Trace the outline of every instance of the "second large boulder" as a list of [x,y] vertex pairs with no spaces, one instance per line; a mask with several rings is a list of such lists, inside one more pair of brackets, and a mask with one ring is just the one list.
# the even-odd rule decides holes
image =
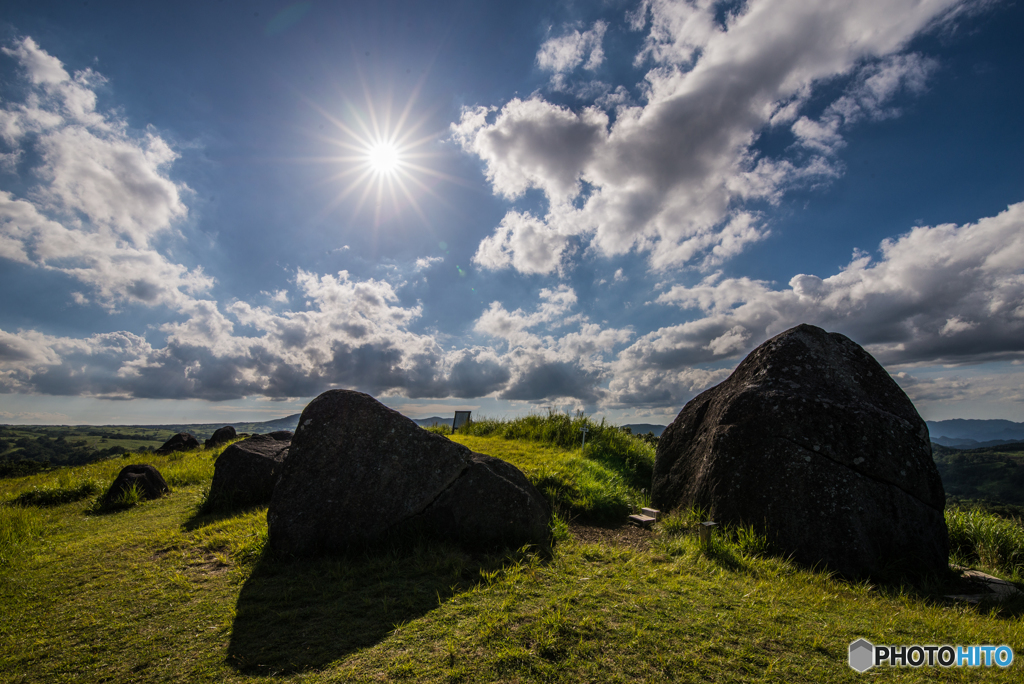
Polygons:
[[847,337],[802,324],[767,341],[745,358],[727,380],[690,401],[660,437],[652,486],[652,505],[663,510],[700,506],[716,521],[754,525],[765,532],[778,550],[809,566],[823,565],[851,577],[892,573],[941,573],[947,570],[948,541],[943,512],[945,502],[943,487],[932,457],[927,428],[910,400],[871,355]]
[[210,510],[234,508],[269,503],[284,462],[289,453],[290,439],[277,439],[271,435],[255,435],[246,439],[228,446],[217,459],[213,478],[206,505]]
[[476,453],[439,435],[429,432],[365,394],[347,390],[331,390],[319,396],[304,409],[268,510],[269,544],[276,550],[298,555],[341,550],[376,542],[392,536],[427,535],[476,547],[518,546],[525,544],[548,546],[550,510],[545,500],[519,470],[502,461]]

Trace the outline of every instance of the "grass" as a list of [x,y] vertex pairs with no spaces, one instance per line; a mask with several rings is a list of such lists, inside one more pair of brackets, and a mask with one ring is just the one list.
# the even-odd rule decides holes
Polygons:
[[549,501],[555,510],[568,518],[599,522],[621,521],[631,510],[649,501],[645,492],[630,485],[623,473],[604,463],[584,456],[579,449],[569,450],[549,445],[498,438],[456,434],[451,439],[475,451],[498,457],[518,467]]
[[[845,664],[848,644],[861,636],[874,643],[1024,644],[1024,604],[1009,604],[998,611],[944,602],[915,590],[849,583],[766,554],[740,530],[721,530],[702,548],[690,533],[700,512],[671,515],[650,538],[649,549],[579,541],[565,531],[549,559],[525,549],[474,555],[444,544],[424,542],[412,549],[382,549],[351,556],[296,561],[267,552],[265,509],[203,514],[198,510],[213,469],[209,453],[200,453],[148,458],[172,484],[172,494],[110,515],[88,515],[88,498],[42,508],[11,503],[22,493],[57,482],[52,472],[0,485],[0,555],[13,548],[0,572],[0,672],[8,682],[343,682],[347,681],[478,682],[758,682],[856,682],[873,673],[903,681],[1002,681],[1012,674],[996,669],[909,668],[858,675]],[[455,438],[483,453],[515,459],[536,478],[558,471],[558,482],[572,482],[594,464],[605,468],[611,489],[618,476],[627,492],[631,484],[602,460],[534,441],[466,435]],[[70,470],[68,483],[94,478],[106,484],[130,458]]]
[[53,480],[24,491],[14,498],[14,503],[23,506],[49,507],[69,503],[96,496],[101,492],[103,487],[102,483],[93,478],[72,475],[71,469],[60,469]]
[[[545,415],[530,415],[508,420],[483,418],[459,428],[458,435],[498,437],[508,440],[545,443],[566,450],[574,450],[581,445],[584,458],[603,464],[623,477],[626,484],[636,489],[650,487],[653,471],[655,448],[645,441],[614,426],[607,425],[603,419],[598,423],[587,417],[581,412],[571,415],[552,411]],[[582,446],[584,433],[586,437],[586,445]]]
[[1008,519],[974,508],[963,508],[954,506],[946,509],[946,520],[950,539],[951,557],[961,565],[979,566],[991,572],[998,573],[1017,582],[1024,580],[1024,527],[1019,519]]
[[42,518],[37,512],[13,503],[9,505],[0,507],[0,567],[9,564],[13,558],[13,554],[19,550],[22,545],[39,535],[44,525]]
[[[557,512],[571,519],[594,522],[619,521],[630,512],[636,512],[650,503],[649,489],[653,468],[655,449],[644,440],[601,422],[597,423],[580,413],[573,415],[551,412],[544,416],[531,415],[506,421],[484,418],[461,427],[456,435],[451,435],[447,425],[431,429],[475,450],[501,458],[517,466],[549,500]],[[587,428],[586,445],[582,446],[583,428]]]

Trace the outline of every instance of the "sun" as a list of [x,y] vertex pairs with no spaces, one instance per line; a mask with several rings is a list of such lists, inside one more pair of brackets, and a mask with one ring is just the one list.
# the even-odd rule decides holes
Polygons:
[[413,114],[416,96],[415,91],[402,110],[396,114],[392,112],[389,98],[380,106],[367,94],[365,106],[359,107],[349,101],[339,109],[330,112],[310,102],[333,126],[334,130],[316,135],[328,152],[310,161],[333,165],[335,171],[324,178],[323,182],[338,185],[338,193],[320,213],[325,216],[344,203],[351,207],[353,215],[359,214],[365,205],[372,209],[375,225],[380,225],[383,216],[395,216],[407,208],[413,210],[425,223],[429,222],[419,202],[427,194],[443,203],[443,199],[434,189],[435,181],[459,182],[455,178],[434,168],[433,158],[439,156],[435,143],[443,137],[443,131],[425,131],[427,117],[418,120]]
[[367,162],[374,173],[381,176],[392,176],[399,172],[402,165],[402,161],[400,152],[397,146],[390,142],[384,141],[379,141],[374,143],[367,150]]

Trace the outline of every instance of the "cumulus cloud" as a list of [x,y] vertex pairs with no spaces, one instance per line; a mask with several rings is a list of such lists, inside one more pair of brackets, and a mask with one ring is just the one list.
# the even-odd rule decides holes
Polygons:
[[[0,332],[0,391],[89,395],[108,398],[199,398],[221,400],[257,395],[278,398],[312,396],[332,386],[354,387],[378,395],[399,394],[410,397],[475,397],[493,395],[508,399],[539,400],[554,396],[596,403],[602,396],[610,352],[630,339],[632,331],[604,328],[570,312],[576,304],[576,293],[565,286],[541,291],[539,304],[531,311],[508,311],[495,302],[476,323],[476,331],[506,347],[474,346],[445,352],[430,335],[414,333],[408,328],[421,316],[420,306],[402,307],[392,286],[385,281],[353,279],[346,271],[324,276],[299,270],[295,286],[312,305],[305,311],[278,311],[236,300],[222,311],[215,301],[194,300],[184,307],[182,320],[161,325],[167,344],[158,348],[139,335],[121,332],[74,338],[48,336],[34,331]],[[236,333],[238,323],[256,331],[251,337]],[[549,334],[561,327],[562,335]]]
[[637,369],[632,372],[614,372],[613,378],[609,384],[609,391],[604,405],[610,408],[649,408],[674,407],[678,410],[688,400],[703,391],[723,381],[731,373],[731,369],[715,369],[688,368],[680,370]]
[[532,187],[540,189],[557,203],[573,199],[581,192],[580,167],[588,164],[606,136],[608,115],[594,106],[577,113],[535,97],[525,100],[515,98],[503,108],[492,123],[487,123],[492,110],[482,107],[464,111],[460,123],[452,126],[453,137],[465,149],[478,155],[486,164],[486,174],[496,192],[505,198],[516,199]]
[[743,278],[723,278],[717,272],[693,287],[676,285],[656,298],[658,302],[702,312],[697,320],[662,328],[641,337],[619,357],[623,368],[671,368],[735,356],[777,333],[803,321],[843,333],[862,343],[885,364],[949,363],[960,364],[1022,357],[1024,348],[1024,202],[972,224],[917,227],[902,236],[881,242],[878,259],[859,252],[842,271],[826,278],[800,273],[789,281],[788,288],[774,289],[770,283]]
[[[971,364],[986,361],[1024,359],[1024,206],[1023,202],[973,224],[920,227],[882,243],[876,257],[859,251],[841,271],[827,277],[798,273],[782,289],[762,281],[711,274],[695,285],[670,287],[655,302],[697,313],[695,318],[636,337],[632,329],[596,323],[577,311],[579,295],[567,284],[541,289],[534,306],[510,309],[495,301],[475,320],[473,332],[489,343],[444,351],[432,336],[411,331],[423,312],[419,306],[403,306],[393,286],[383,280],[357,280],[344,271],[329,276],[299,271],[294,279],[298,296],[310,303],[305,311],[280,311],[239,301],[222,308],[214,301],[193,299],[181,306],[182,319],[161,326],[167,344],[158,348],[139,335],[120,331],[78,339],[48,336],[35,331],[0,332],[0,391],[138,397],[226,399],[256,395],[278,398],[313,395],[330,386],[356,387],[375,393],[437,398],[490,396],[521,401],[570,400],[608,408],[677,406],[726,377],[736,359],[769,337],[803,321],[850,335],[886,364],[915,401],[1017,400],[1012,383],[976,377],[917,378],[911,374],[914,364]],[[237,333],[238,324],[257,332],[248,336]]]
[[546,274],[555,271],[560,265],[568,243],[568,236],[560,235],[547,224],[527,213],[509,212],[503,219],[494,234],[483,240],[472,258],[473,263],[491,270],[497,270],[510,266],[522,273],[537,273]]
[[[514,200],[533,187],[543,192],[549,202],[546,216],[533,216],[514,209],[477,251],[477,263],[486,268],[512,267],[525,273],[551,273],[562,258],[568,236],[582,236],[597,251],[612,256],[636,249],[649,252],[652,267],[662,269],[691,262],[710,269],[765,236],[766,228],[757,213],[744,204],[755,201],[776,202],[789,187],[833,179],[841,170],[829,159],[842,144],[841,128],[861,120],[896,115],[895,95],[920,91],[934,64],[923,56],[902,53],[909,40],[957,10],[961,0],[921,3],[914,0],[862,0],[840,3],[775,0],[737,4],[722,19],[720,2],[650,0],[629,16],[633,29],[648,31],[643,47],[634,58],[637,66],[648,68],[642,87],[643,106],[598,99],[574,111],[535,95],[527,100],[516,98],[501,107],[467,108],[452,126],[453,140],[482,160],[495,194]],[[545,42],[537,61],[558,74],[583,62],[583,33]],[[754,146],[763,129],[789,121],[800,156],[765,157]],[[819,85],[839,78],[850,79],[848,91],[819,117],[798,116]],[[614,118],[602,106],[614,107]]]
[[477,332],[504,343],[505,350],[502,356],[511,372],[508,381],[498,395],[502,399],[536,401],[554,399],[578,399],[592,406],[600,402],[608,395],[603,385],[609,378],[609,359],[615,349],[628,342],[633,335],[632,328],[606,328],[592,322],[582,315],[568,315],[577,301],[577,295],[570,287],[563,285],[553,289],[541,289],[540,302],[535,311],[528,313],[519,308],[510,312],[498,302],[494,302],[474,324]]
[[[323,276],[299,271],[295,285],[312,304],[310,310],[278,312],[236,301],[223,310],[213,301],[195,299],[182,306],[183,320],[162,325],[167,345],[157,349],[142,337],[124,331],[79,339],[47,336],[34,332],[0,333],[0,385],[6,391],[93,395],[105,397],[196,398],[219,400],[259,394],[276,398],[313,395],[330,386],[355,386],[381,395],[398,389],[411,396],[445,396],[446,358],[431,337],[408,332],[408,324],[420,315],[420,309],[399,306],[391,285],[377,280],[355,281],[345,272]],[[463,361],[462,374],[470,356],[486,367],[487,355],[462,353],[453,363]],[[235,333],[236,322],[257,329],[257,336],[243,336]]]
[[[0,257],[63,272],[85,284],[98,303],[111,308],[123,302],[178,307],[214,283],[200,268],[190,269],[170,261],[152,247],[152,240],[188,214],[181,195],[189,189],[167,178],[166,169],[178,156],[154,130],[132,135],[126,122],[113,113],[97,111],[95,87],[105,79],[88,69],[69,75],[59,60],[45,52],[28,36],[2,51],[18,63],[27,93],[21,102],[5,100],[0,111],[0,135],[18,159],[37,159],[34,167],[21,170],[21,175],[41,179],[24,198],[0,190]],[[75,300],[81,303],[89,298],[78,292]]]

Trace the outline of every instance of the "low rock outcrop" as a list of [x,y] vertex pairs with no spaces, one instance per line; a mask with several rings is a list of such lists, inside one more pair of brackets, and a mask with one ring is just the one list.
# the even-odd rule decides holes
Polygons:
[[334,389],[319,396],[304,409],[268,510],[269,544],[276,550],[298,555],[340,550],[377,542],[391,536],[428,535],[480,548],[529,544],[548,547],[550,509],[542,496],[516,468],[500,460],[478,454],[441,436],[429,432],[364,393]]
[[164,455],[179,451],[186,451],[200,448],[200,444],[194,436],[188,433],[178,433],[169,439],[159,448],[154,451],[154,453]]
[[694,505],[704,508],[715,521],[750,524],[765,531],[776,549],[807,565],[823,565],[851,577],[897,572],[940,573],[947,569],[948,539],[943,513],[945,501],[943,487],[932,457],[927,427],[906,395],[871,355],[847,337],[802,324],[765,342],[744,359],[726,381],[692,399],[660,437],[652,485],[652,505],[665,511]]
[[269,503],[283,464],[289,452],[290,441],[276,439],[269,435],[256,435],[228,446],[217,459],[213,478],[206,505],[210,510],[249,506]]
[[106,507],[114,506],[119,498],[134,486],[142,499],[155,499],[170,491],[163,477],[154,466],[146,464],[132,464],[124,467],[119,473],[105,495],[103,501]]
[[212,448],[235,439],[237,435],[235,428],[229,425],[216,430],[211,437],[204,442],[204,448]]
[[286,441],[290,442],[293,437],[293,432],[286,430],[281,430],[268,433],[266,434],[275,440],[282,441]]

